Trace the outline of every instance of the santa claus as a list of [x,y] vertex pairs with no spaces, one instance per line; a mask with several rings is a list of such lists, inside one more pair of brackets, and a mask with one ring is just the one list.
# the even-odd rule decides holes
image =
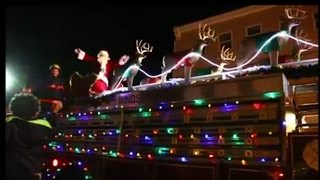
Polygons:
[[108,80],[111,76],[113,71],[118,67],[123,65],[129,60],[129,56],[125,55],[124,55],[120,58],[118,62],[113,62],[115,61],[110,60],[109,53],[105,50],[101,50],[97,55],[97,57],[93,57],[85,53],[85,52],[78,48],[79,49],[75,49],[75,53],[77,53],[78,57],[79,60],[92,61],[97,61],[100,65],[100,71],[95,81],[91,86],[89,90],[90,95],[91,94],[97,94],[101,93],[106,90],[109,90],[109,84]]

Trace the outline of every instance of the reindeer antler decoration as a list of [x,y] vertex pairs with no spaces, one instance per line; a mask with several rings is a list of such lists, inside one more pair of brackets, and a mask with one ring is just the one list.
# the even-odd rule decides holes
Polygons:
[[216,72],[214,73],[221,73],[223,70],[224,66],[229,64],[231,61],[235,61],[236,57],[232,51],[232,54],[229,50],[231,49],[227,48],[225,50],[225,46],[223,46],[221,50],[220,56],[222,61],[219,66]]
[[142,45],[140,44],[144,41],[142,40],[136,40],[136,49],[138,53],[143,54],[147,52],[151,52],[153,51],[153,47],[148,43],[143,43]]
[[289,8],[285,8],[285,10],[286,14],[289,19],[305,19],[307,17],[306,12],[306,11],[301,10],[301,6],[295,7],[293,6]]
[[230,50],[229,52],[230,48],[225,49],[225,46],[223,46],[221,52],[220,56],[223,62],[227,64],[229,64],[230,61],[235,61],[236,57],[235,55],[234,57],[233,51],[231,54]]
[[[297,57],[299,62],[300,58],[300,57],[302,53],[307,51],[311,49],[312,47],[313,46],[309,46],[305,43],[302,43],[298,41],[296,41],[296,42],[298,46],[298,48]],[[303,30],[302,30],[298,32],[298,30],[296,30],[295,35],[296,38],[301,39],[305,41],[309,42],[312,40],[308,39],[307,40],[308,34],[303,35]]]
[[201,24],[199,24],[199,28],[198,33],[199,37],[201,40],[212,39],[214,41],[215,41],[217,37],[214,37],[215,33],[215,30],[211,29],[212,28],[206,25],[208,24],[206,24],[202,27],[201,28]]

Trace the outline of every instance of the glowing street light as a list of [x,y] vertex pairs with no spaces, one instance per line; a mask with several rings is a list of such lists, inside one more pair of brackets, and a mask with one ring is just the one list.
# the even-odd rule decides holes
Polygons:
[[10,87],[11,89],[14,83],[15,79],[12,75],[7,69],[6,71],[6,82],[5,83],[6,87],[6,91],[9,90],[10,90]]

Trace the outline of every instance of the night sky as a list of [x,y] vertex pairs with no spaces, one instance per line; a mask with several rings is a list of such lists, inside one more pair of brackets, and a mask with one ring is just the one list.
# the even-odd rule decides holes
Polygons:
[[95,56],[100,49],[107,48],[112,59],[117,60],[121,55],[126,54],[132,56],[135,51],[135,39],[142,39],[150,43],[154,46],[154,50],[143,63],[143,69],[147,70],[150,74],[158,74],[160,70],[162,56],[173,51],[174,36],[173,27],[186,24],[212,16],[243,7],[245,5],[239,5],[231,7],[230,5],[210,5],[178,7],[170,5],[138,6],[135,7],[131,4],[126,6],[122,5],[114,6],[103,5],[99,6],[88,5],[84,6],[26,6],[7,6],[6,17],[6,68],[11,70],[22,81],[29,77],[29,81],[34,81],[48,74],[48,69],[51,64],[56,63],[62,67],[62,76],[66,81],[72,72],[77,71],[84,75],[94,71],[91,64],[77,60],[74,50],[76,48],[80,48],[89,54]]

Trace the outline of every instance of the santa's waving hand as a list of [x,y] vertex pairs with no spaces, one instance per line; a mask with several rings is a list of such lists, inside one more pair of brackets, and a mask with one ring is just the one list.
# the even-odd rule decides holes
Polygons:
[[77,48],[76,50],[75,48],[75,53],[79,55],[78,56],[77,58],[80,60],[83,60],[84,56],[85,58],[86,53],[79,48]]
[[126,64],[130,57],[128,55],[124,55],[119,59],[119,63],[118,61],[119,65],[122,65]]

